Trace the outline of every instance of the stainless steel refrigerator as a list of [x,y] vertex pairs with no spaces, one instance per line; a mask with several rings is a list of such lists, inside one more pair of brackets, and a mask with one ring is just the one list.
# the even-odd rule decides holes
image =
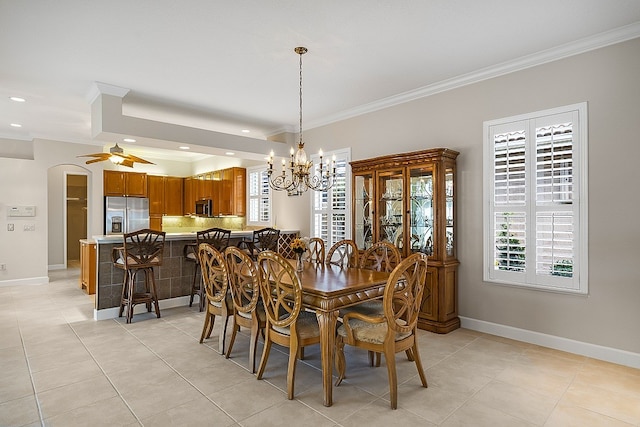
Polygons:
[[106,235],[127,233],[142,229],[149,228],[149,202],[148,198],[132,197],[105,197],[105,216],[105,233]]

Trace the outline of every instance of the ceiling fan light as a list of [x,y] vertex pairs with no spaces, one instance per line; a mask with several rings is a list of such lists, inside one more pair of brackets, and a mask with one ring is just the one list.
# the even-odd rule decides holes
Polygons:
[[112,154],[110,157],[110,161],[115,164],[119,164],[123,163],[126,159],[116,154]]

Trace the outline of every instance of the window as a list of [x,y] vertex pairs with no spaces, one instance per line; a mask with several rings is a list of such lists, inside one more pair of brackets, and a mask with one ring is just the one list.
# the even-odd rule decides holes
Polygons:
[[[351,231],[351,217],[350,202],[351,198],[350,183],[350,149],[346,149],[325,153],[325,159],[331,159],[335,155],[336,174],[334,184],[327,192],[313,191],[311,199],[311,237],[319,237],[323,239],[328,248],[340,240],[349,238]],[[317,174],[318,155],[310,156],[314,164],[315,171]]]
[[247,168],[248,182],[248,208],[247,225],[271,226],[271,191],[265,166]]
[[587,293],[587,103],[573,105],[484,123],[484,182],[485,186],[484,221],[484,281],[566,292]]

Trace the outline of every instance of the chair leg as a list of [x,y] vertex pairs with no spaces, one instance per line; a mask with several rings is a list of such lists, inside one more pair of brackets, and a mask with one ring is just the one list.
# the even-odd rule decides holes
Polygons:
[[390,393],[390,401],[392,409],[397,409],[397,377],[395,359],[395,354],[392,349],[389,351],[385,351],[385,359],[387,367]]
[[345,345],[341,336],[336,337],[335,359],[336,369],[338,372],[338,377],[335,383],[335,386],[339,386],[342,381],[345,377],[346,367],[346,361],[344,353],[344,345]]
[[406,352],[407,359],[410,361],[414,361],[414,358],[412,353],[412,349],[407,349]]
[[289,356],[287,374],[287,391],[288,399],[292,401],[294,394],[294,387],[295,375],[297,360],[297,355],[299,351],[299,347],[296,345],[291,345],[289,349]]
[[412,350],[412,355],[422,383],[423,387],[427,388],[429,386],[428,385],[421,361],[416,341],[414,341],[414,344]]
[[199,342],[203,344],[204,338],[208,338],[208,334],[210,335],[212,327],[213,327],[213,321],[215,318],[211,315],[212,314],[207,312],[205,315],[205,318],[202,332],[201,337]]
[[230,316],[226,315],[223,315],[224,319],[224,322],[219,337],[219,353],[221,354],[225,354],[225,345],[227,328]]
[[122,317],[125,307],[125,299],[128,298],[128,270],[125,270],[125,271],[122,290],[121,295],[121,302],[119,310],[119,314],[118,317]]
[[265,343],[261,359],[257,374],[257,380],[263,379],[262,378],[270,352],[272,342],[271,342],[268,331],[264,333],[266,334]]
[[[155,306],[155,311],[157,318],[161,317],[159,306],[159,301],[157,295],[157,287],[156,285],[154,272],[153,268],[149,268],[146,274],[150,276],[150,290],[152,295],[153,303]],[[148,310],[150,313],[150,308],[151,304],[149,304],[149,310]]]
[[127,306],[126,323],[131,323],[133,315],[133,307],[134,309],[133,301],[133,297],[134,293],[136,272],[129,272],[128,277],[128,297]]
[[196,280],[198,273],[199,265],[196,261],[196,263],[194,263],[194,271],[192,279],[192,284],[190,294],[190,300],[189,307],[191,307],[193,302],[195,290],[196,288]]
[[235,340],[237,333],[240,329],[240,328],[235,322],[235,317],[234,319],[234,323],[230,340],[229,345],[226,352],[225,357],[226,358],[228,359],[232,350]]
[[256,373],[256,350],[258,339],[260,333],[260,329],[258,325],[252,325],[250,332],[250,337],[249,358],[249,362],[251,369],[251,373]]

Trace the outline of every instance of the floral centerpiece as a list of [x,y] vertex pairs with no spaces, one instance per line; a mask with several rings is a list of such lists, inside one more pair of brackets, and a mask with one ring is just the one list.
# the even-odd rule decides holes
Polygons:
[[302,255],[307,250],[307,244],[304,238],[294,238],[290,245],[291,250],[295,252],[297,256],[297,260],[296,269],[298,271],[303,271]]

